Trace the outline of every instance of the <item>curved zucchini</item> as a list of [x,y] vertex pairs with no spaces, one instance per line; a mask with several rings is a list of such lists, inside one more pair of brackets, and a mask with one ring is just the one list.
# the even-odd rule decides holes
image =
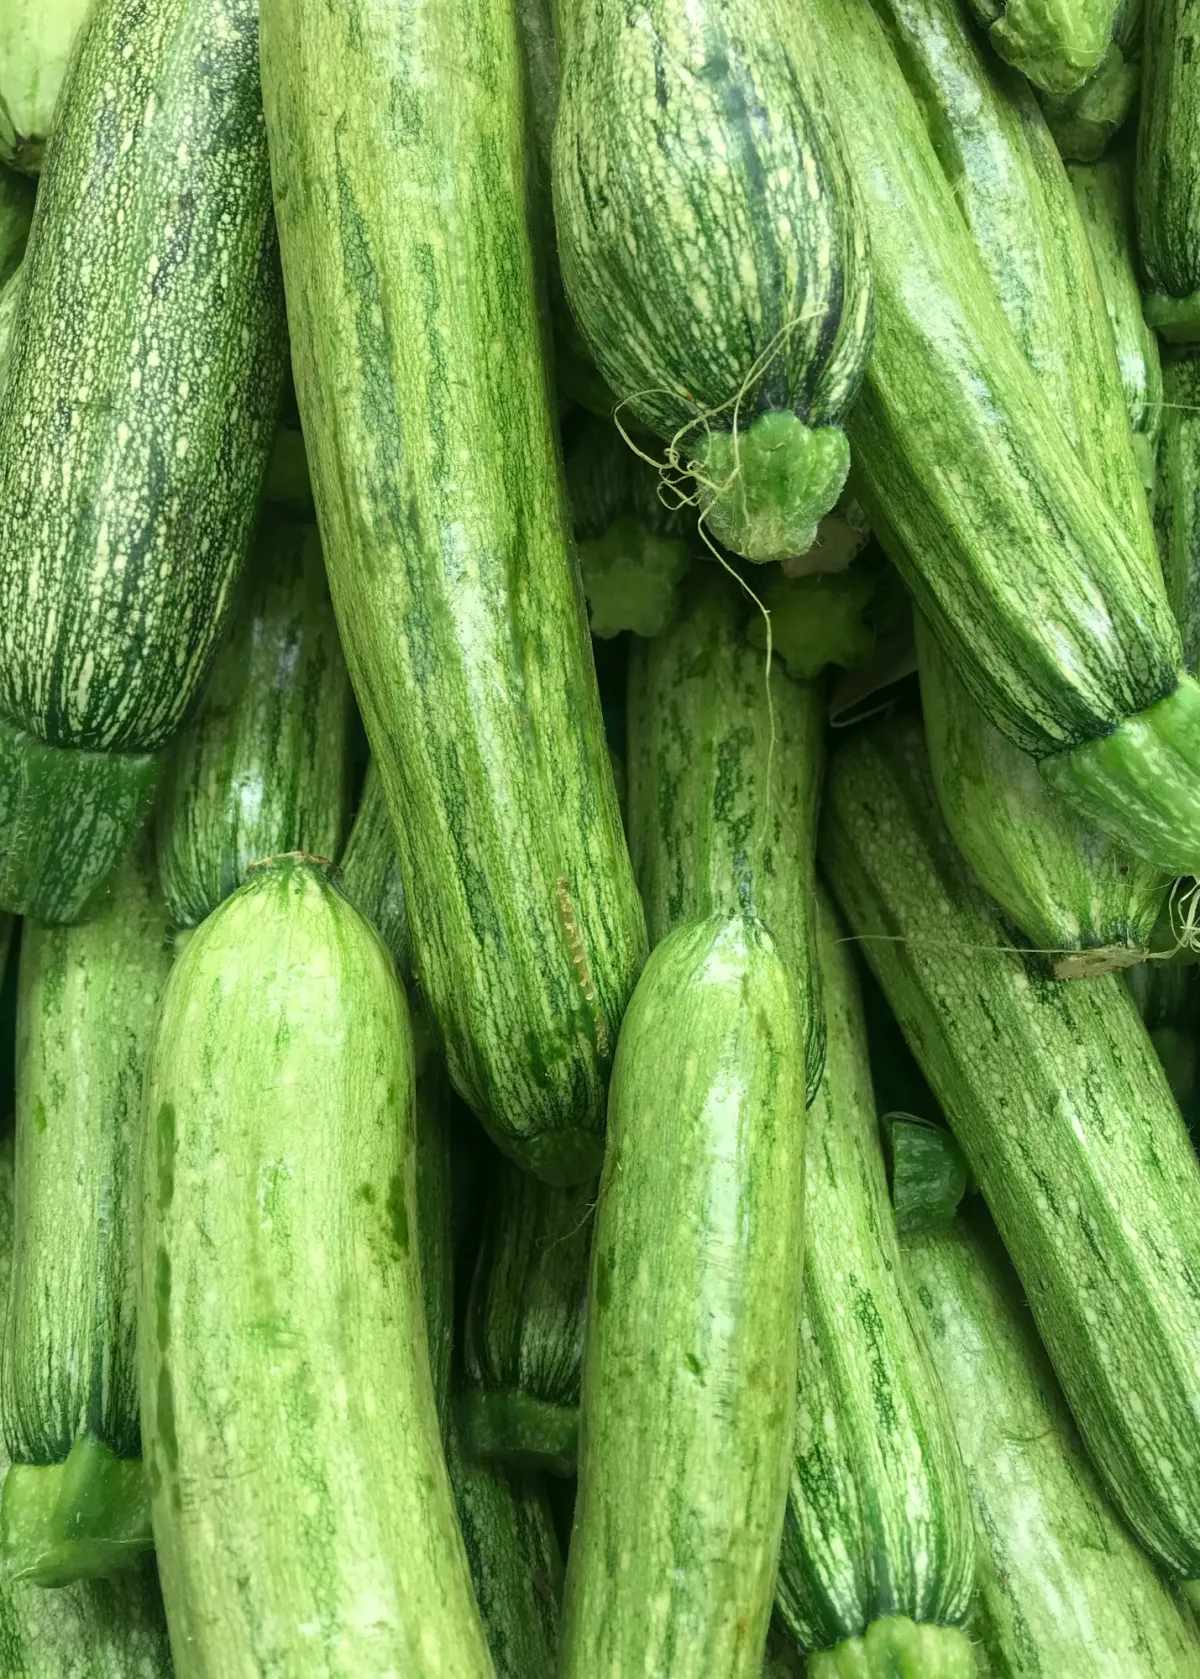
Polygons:
[[881,1664],[898,1657],[874,1622],[917,1622],[931,1672],[971,1679],[970,1643],[959,1628],[968,1616],[974,1584],[974,1550],[967,1488],[948,1416],[905,1292],[876,1123],[861,1002],[851,955],[832,907],[822,892],[819,917],[820,951],[828,1025],[825,1077],[809,1114],[805,1182],[806,1245],[794,1451],[775,1610],[801,1649],[809,1652],[810,1674],[837,1673],[847,1654],[841,1643],[871,1636],[873,1658],[862,1679],[892,1671]]
[[252,862],[293,849],[335,859],[343,841],[349,796],[349,740],[353,701],[331,605],[316,527],[268,509],[197,714],[172,748],[157,806],[157,848],[164,893],[176,927],[195,927],[243,882]]
[[603,1104],[618,1025],[645,953],[644,921],[628,859],[605,740],[580,584],[570,547],[542,354],[527,216],[520,71],[514,8],[504,0],[421,0],[407,9],[379,0],[331,12],[322,0],[263,0],[263,81],[300,403],[339,629],[397,836],[417,972],[441,1031],[452,1078],[507,1153],[549,1181],[577,1182],[597,1172],[602,1154]]
[[919,723],[906,718],[849,742],[830,766],[820,855],[837,898],[988,1201],[1084,1439],[1119,1508],[1152,1554],[1184,1580],[1200,1574],[1200,1376],[1194,1351],[1200,1331],[1200,1168],[1157,1058],[1127,990],[1115,974],[1061,986],[1037,958],[1013,951],[1007,927],[959,855],[940,817]]
[[812,906],[812,861],[823,756],[823,711],[820,687],[791,681],[775,661],[768,677],[766,657],[745,638],[753,615],[739,586],[716,566],[702,566],[692,579],[686,611],[672,627],[648,643],[636,642],[630,650],[627,706],[629,839],[652,945],[680,924],[717,913],[755,913],[768,925],[793,976],[800,1009],[809,1100],[816,1094],[824,1061],[824,1023]]
[[0,903],[50,921],[78,919],[127,846],[158,773],[158,754],[184,720],[203,681],[245,553],[274,427],[284,367],[284,327],[259,87],[256,0],[95,0],[63,86],[62,118],[42,176],[0,406]]
[[[35,192],[32,183],[9,171],[0,168],[0,287],[4,286],[22,260],[32,220]],[[5,24],[0,22],[0,61],[4,55],[2,41]]]
[[39,173],[47,140],[51,132],[58,97],[73,47],[89,7],[89,0],[6,0],[4,14],[0,21],[0,162],[32,174]]
[[412,1039],[402,990],[383,944],[330,880],[332,867],[296,855],[267,862],[192,935],[167,984],[148,1081],[142,1219],[140,1378],[144,1441],[156,1542],[179,1679],[258,1672],[441,1673],[492,1675],[439,1443],[416,1243]]
[[950,1408],[969,1477],[980,1560],[975,1626],[997,1679],[1059,1679],[1084,1672],[1092,1679],[1190,1679],[1200,1672],[1200,1649],[1190,1614],[1182,1613],[1152,1564],[1110,1507],[1075,1429],[995,1233],[961,1215],[947,1230],[904,1240],[904,1269]]
[[597,1674],[670,1673],[673,1679],[759,1679],[774,1585],[791,1450],[802,1263],[804,1072],[793,982],[767,930],[752,918],[715,918],[678,927],[652,953],[621,1032],[610,1100],[609,1143],[595,1221],[581,1400],[578,1499],[567,1566],[560,1679],[594,1679]]
[[1178,636],[1152,552],[1133,545],[1099,490],[1080,473],[1076,456],[1004,317],[928,135],[924,119],[871,6],[811,0],[819,24],[818,51],[837,98],[857,117],[845,130],[851,161],[869,210],[877,308],[876,340],[863,389],[849,422],[858,497],[949,656],[996,726],[1036,757],[1056,788],[1131,850],[1178,873],[1200,864],[1200,687],[1182,674]]
[[1194,672],[1200,667],[1200,354],[1175,352],[1164,357],[1162,366],[1163,404],[1156,463],[1155,522],[1162,567],[1171,601],[1180,625],[1186,666]]
[[806,0],[785,7],[779,0],[649,0],[633,12],[619,0],[583,0],[565,9],[564,64],[553,150],[553,191],[560,257],[567,296],[600,372],[630,414],[667,442],[669,463],[694,474],[704,521],[718,539],[753,561],[775,560],[805,552],[844,484],[850,455],[840,423],[861,381],[872,332],[871,280],[864,218],[845,163],[836,109],[819,74]]
[[13,1465],[4,1484],[0,1518],[5,1559],[11,1575],[49,1586],[120,1569],[151,1542],[142,1473],[136,1361],[136,1224],[142,1089],[158,1001],[170,966],[167,913],[157,885],[150,846],[143,837],[123,865],[94,918],[81,926],[53,928],[27,921],[21,948],[17,1049],[16,1213],[0,1394],[4,1439]]
[[1189,0],[1146,0],[1145,11],[1141,103],[1137,147],[1136,205],[1139,243],[1146,290],[1146,319],[1169,341],[1194,342],[1200,339],[1200,20]]
[[372,759],[367,770],[359,805],[341,859],[343,891],[377,930],[395,959],[402,978],[407,985],[412,973],[411,945],[404,889],[393,830],[380,777]]
[[596,1185],[593,1181],[565,1190],[540,1184],[510,1165],[499,1165],[493,1180],[467,1308],[464,1348],[466,1388],[459,1401],[465,1443],[474,1454],[567,1476],[575,1474],[581,1363],[587,1307],[587,1285]]
[[1144,961],[1170,883],[1163,871],[1115,845],[1101,829],[1077,813],[1040,778],[1034,761],[997,731],[974,701],[919,614],[915,615],[924,722],[931,770],[941,810],[955,842],[983,885],[1025,937],[1049,958],[1059,979],[1086,978]]

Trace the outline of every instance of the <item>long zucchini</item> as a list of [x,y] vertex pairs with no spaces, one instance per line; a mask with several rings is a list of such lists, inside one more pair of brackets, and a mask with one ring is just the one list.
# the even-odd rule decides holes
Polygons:
[[267,862],[192,935],[167,984],[147,1088],[142,1213],[140,1392],[155,1536],[178,1679],[218,1679],[253,1673],[492,1675],[442,1458],[430,1368],[416,1233],[412,1039],[402,990],[384,945],[332,883],[331,867],[297,855]]
[[1147,293],[1145,301],[1146,318],[1168,340],[1190,342],[1200,340],[1200,35],[1200,20],[1189,0],[1146,0],[1145,11],[1141,104],[1137,148],[1136,206],[1139,244]]
[[58,97],[72,49],[89,7],[89,0],[7,0],[0,22],[0,161],[34,174],[40,170],[45,146],[51,132]]
[[1195,1353],[1200,1327],[1200,1168],[1160,1066],[1128,992],[1116,974],[1060,986],[1038,958],[1015,952],[1005,924],[962,861],[939,815],[919,723],[904,718],[850,741],[830,767],[820,853],[834,892],[987,1199],[1088,1449],[1123,1515],[1163,1566],[1186,1581],[1200,1573],[1200,1378]]
[[970,1643],[962,1631],[973,1593],[975,1556],[966,1483],[948,1416],[905,1291],[877,1129],[862,1008],[851,953],[831,905],[822,893],[819,919],[820,951],[828,1025],[825,1077],[809,1114],[805,1185],[806,1242],[795,1441],[777,1589],[777,1613],[808,1658],[811,1679],[839,1673],[849,1653],[843,1644],[871,1633],[872,1661],[863,1678],[892,1671],[884,1663],[901,1659],[903,1643],[888,1643],[888,1631],[911,1641],[910,1623],[917,1622],[927,1673],[972,1679]]
[[969,1476],[980,1559],[975,1627],[997,1679],[1058,1679],[1085,1672],[1092,1679],[1190,1679],[1200,1673],[1200,1647],[1190,1614],[1182,1614],[1154,1567],[1113,1511],[1081,1444],[1000,1244],[980,1219],[961,1216],[947,1230],[904,1240],[904,1269],[948,1400]]
[[1200,353],[1177,352],[1165,355],[1162,366],[1163,405],[1156,464],[1155,519],[1161,562],[1169,593],[1181,630],[1185,661],[1190,671],[1200,669]]
[[753,612],[738,586],[716,566],[706,566],[691,580],[687,609],[672,627],[648,643],[636,642],[630,652],[627,709],[630,848],[653,945],[682,923],[715,914],[754,913],[767,923],[794,978],[800,1007],[809,1098],[816,1094],[824,1059],[824,1023],[812,906],[812,862],[822,761],[822,700],[819,686],[791,681],[776,660],[768,673],[765,656],[746,639]]
[[77,919],[126,848],[159,771],[159,753],[186,717],[206,672],[246,549],[274,427],[284,364],[284,324],[259,86],[256,0],[95,0],[64,83],[62,117],[42,176],[0,402],[0,903],[50,921]]
[[582,1389],[578,1493],[564,1598],[560,1679],[639,1673],[760,1679],[786,1497],[793,1421],[802,1262],[804,1069],[793,982],[766,929],[752,918],[716,918],[679,927],[653,951],[622,1027],[610,1101],[609,1139],[594,1231]]
[[0,1395],[4,1439],[11,1462],[0,1511],[5,1561],[12,1575],[50,1585],[117,1570],[150,1544],[149,1511],[143,1487],[136,1362],[136,1237],[143,1077],[151,1046],[156,1006],[170,966],[167,913],[156,881],[150,843],[143,837],[123,866],[94,919],[81,926],[54,928],[26,922],[21,950],[17,1047],[16,1213]]
[[575,1474],[581,1365],[587,1306],[587,1284],[596,1188],[594,1181],[566,1190],[540,1184],[510,1165],[501,1165],[493,1178],[467,1308],[463,1350],[466,1385],[459,1402],[465,1442],[472,1453],[567,1476]]
[[867,203],[877,304],[876,341],[862,393],[849,422],[857,494],[949,657],[999,729],[1036,757],[1057,789],[1139,855],[1182,873],[1200,862],[1200,779],[1196,772],[1200,687],[1182,675],[1179,641],[1152,552],[1133,546],[1101,494],[1080,472],[1076,456],[1004,318],[928,135],[922,112],[867,0],[811,0],[820,24],[817,47],[837,98],[856,118],[845,130],[852,166]]
[[157,806],[157,851],[165,896],[176,927],[195,927],[244,881],[251,862],[295,849],[334,859],[341,848],[348,813],[352,696],[331,607],[317,529],[270,509],[264,516],[226,634],[219,649],[198,711],[172,748]]
[[668,443],[668,460],[694,475],[705,522],[722,542],[755,561],[804,553],[844,485],[850,455],[840,423],[859,386],[872,337],[871,278],[862,211],[846,168],[836,109],[824,86],[805,0],[648,0],[633,12],[619,0],[583,0],[562,9],[564,60],[553,153],[554,204],[562,271],[568,298],[599,369],[630,415]]
[[507,1153],[550,1181],[577,1182],[601,1164],[604,1096],[620,1018],[645,955],[644,921],[630,869],[604,736],[580,584],[570,547],[542,354],[526,210],[520,72],[514,8],[504,0],[421,0],[406,9],[378,0],[331,11],[322,0],[263,0],[263,80],[300,406],[339,629],[396,833],[417,971],[441,1030],[452,1078]]

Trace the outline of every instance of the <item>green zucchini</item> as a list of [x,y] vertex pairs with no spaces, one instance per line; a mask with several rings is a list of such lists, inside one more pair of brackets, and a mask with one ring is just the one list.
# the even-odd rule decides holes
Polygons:
[[1038,4],[1036,0],[970,0],[970,8],[998,56],[1028,79],[1035,86],[1053,95],[1067,94],[1083,85],[1100,65],[1112,39],[1118,0],[1052,0]]
[[251,862],[295,849],[333,859],[341,849],[348,815],[352,694],[332,612],[317,528],[268,508],[197,714],[172,746],[156,810],[158,858],[165,897],[176,926],[196,926],[243,882]]
[[1115,974],[1061,986],[1038,957],[1015,951],[1006,925],[959,855],[939,815],[920,724],[905,717],[849,741],[830,766],[819,852],[836,896],[988,1201],[1084,1439],[1120,1510],[1153,1555],[1185,1581],[1200,1573],[1200,1446],[1194,1424],[1200,1400],[1195,1348],[1200,1330],[1200,1169],[1155,1053],[1126,988]]
[[141,838],[90,922],[56,929],[27,921],[21,947],[17,1047],[16,1213],[0,1395],[4,1439],[10,1460],[0,1513],[5,1562],[12,1576],[52,1585],[119,1569],[151,1542],[142,1473],[136,1361],[136,1243],[142,1088],[158,1000],[170,966],[167,913],[158,888],[150,845]]
[[411,1029],[394,965],[377,936],[332,883],[333,866],[296,855],[267,861],[192,935],[167,984],[148,1081],[142,1212],[140,1379],[145,1452],[157,1548],[178,1679],[257,1672],[492,1674],[442,1458],[426,1334],[415,1218],[414,1080]]
[[1129,418],[1144,485],[1150,493],[1154,487],[1154,455],[1162,416],[1163,392],[1157,338],[1144,319],[1138,282],[1133,200],[1132,155],[1122,146],[1095,164],[1071,166],[1069,175],[1095,260],[1097,274],[1112,329]]
[[[32,183],[8,170],[0,168],[0,288],[10,278],[22,259],[26,245],[33,214],[35,191]],[[6,24],[0,23],[0,43]],[[0,44],[0,60],[3,55],[3,48]]]
[[1056,978],[1085,978],[1144,961],[1170,883],[1163,871],[1115,845],[1103,831],[1060,799],[1038,774],[1035,762],[996,730],[968,692],[918,612],[916,619],[921,692],[930,765],[942,813],[957,845],[983,885],[1011,920],[1020,935],[1050,958]]
[[59,92],[75,42],[89,7],[89,0],[7,0],[0,24],[0,162],[34,174],[40,170],[45,146],[51,132]]
[[316,0],[263,0],[263,81],[299,399],[338,624],[398,842],[416,968],[440,1030],[453,1080],[506,1152],[549,1181],[580,1182],[600,1167],[604,1098],[619,1022],[645,954],[644,922],[621,829],[577,571],[570,546],[542,353],[526,210],[520,68],[514,8],[503,0],[419,0],[410,8],[363,0],[351,13]]
[[836,109],[819,74],[806,1],[756,0],[648,0],[633,13],[621,0],[581,0],[565,10],[563,72],[553,150],[553,194],[562,272],[568,298],[598,368],[628,414],[667,442],[669,466],[693,474],[704,521],[718,539],[753,561],[774,560],[805,552],[845,482],[850,455],[840,423],[859,386],[871,342],[873,298],[863,215],[845,164]]
[[[877,1130],[861,1001],[851,955],[829,900],[822,893],[818,928],[829,1035],[825,1074],[808,1120],[805,1185],[806,1242],[795,1438],[775,1611],[801,1650],[808,1651],[812,1678],[838,1673],[848,1654],[842,1642],[862,1639],[875,1622],[917,1622],[930,1675],[971,1677],[970,1644],[961,1629],[971,1605],[975,1561],[967,1487],[945,1406],[906,1296]],[[862,1679],[889,1672],[900,1651],[884,1642],[884,1629],[871,1634],[873,1662]]]
[[1162,368],[1163,404],[1156,465],[1155,522],[1162,568],[1171,600],[1180,626],[1187,669],[1195,671],[1200,667],[1200,354],[1175,352],[1164,357]]
[[405,896],[394,835],[379,774],[373,760],[368,767],[357,812],[341,858],[343,890],[377,930],[392,953],[405,984],[412,977],[411,948]]
[[717,913],[755,913],[769,926],[796,985],[804,1042],[809,1099],[819,1086],[824,1058],[824,1023],[812,907],[812,860],[823,751],[821,689],[794,682],[772,663],[746,640],[753,611],[736,582],[715,566],[705,566],[693,577],[686,612],[672,627],[649,643],[635,642],[630,652],[627,708],[630,847],[653,945],[680,924]]
[[1146,0],[1145,10],[1141,104],[1137,146],[1136,204],[1138,235],[1146,293],[1146,319],[1169,341],[1190,342],[1200,340],[1200,52],[1200,21],[1188,0]]
[[1083,85],[1064,95],[1039,93],[1047,123],[1063,158],[1082,163],[1096,162],[1134,109],[1140,88],[1143,23],[1143,0],[1118,0],[1113,23],[1112,40],[1096,69]]
[[877,306],[876,340],[862,393],[847,424],[855,461],[855,492],[946,652],[998,728],[1035,757],[1056,790],[1139,855],[1181,873],[1200,863],[1200,780],[1195,767],[1200,688],[1181,673],[1178,636],[1152,552],[1134,546],[1100,491],[1080,474],[1076,454],[1010,330],[930,139],[924,117],[870,5],[810,0],[820,24],[816,48],[836,97],[856,118],[845,130],[852,166],[868,205]]
[[499,1165],[493,1178],[469,1296],[464,1337],[465,1392],[460,1396],[460,1413],[466,1446],[475,1454],[566,1476],[575,1474],[581,1363],[587,1304],[587,1283],[596,1185],[592,1181],[568,1190],[542,1185],[510,1165]]
[[43,173],[24,266],[23,293],[8,352],[0,426],[0,903],[50,921],[78,919],[128,845],[159,771],[159,754],[189,712],[209,664],[246,549],[274,427],[286,355],[260,97],[256,0],[95,0],[72,58],[58,128]]
[[714,918],[676,928],[652,953],[623,1023],[610,1097],[609,1140],[595,1221],[581,1399],[578,1495],[565,1584],[560,1679],[636,1673],[759,1679],[786,1500],[792,1433],[802,1265],[804,1070],[794,985],[767,929],[751,918]]
[[1152,1564],[1109,1505],[1070,1418],[1002,1248],[980,1220],[961,1216],[945,1231],[906,1239],[903,1245],[905,1274],[948,1400],[968,1473],[980,1559],[975,1627],[997,1679],[1059,1679],[1084,1672],[1092,1679],[1190,1679],[1200,1672],[1200,1648],[1190,1613],[1182,1613]]

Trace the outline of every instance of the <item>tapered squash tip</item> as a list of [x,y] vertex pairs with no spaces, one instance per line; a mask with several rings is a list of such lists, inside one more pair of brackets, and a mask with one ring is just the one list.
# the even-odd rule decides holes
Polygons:
[[960,1629],[919,1622],[900,1615],[884,1617],[871,1623],[862,1636],[845,1639],[832,1649],[808,1656],[808,1679],[973,1679],[975,1669],[970,1640]]
[[844,487],[849,467],[849,446],[844,434],[835,427],[808,428],[790,411],[762,413],[747,429],[709,431],[691,462],[704,521],[714,537],[741,556],[758,564],[779,561],[807,552],[812,546],[820,519],[830,511]]

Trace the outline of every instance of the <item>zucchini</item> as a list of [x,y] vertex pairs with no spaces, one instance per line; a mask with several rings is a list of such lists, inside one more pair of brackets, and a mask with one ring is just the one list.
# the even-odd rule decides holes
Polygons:
[[1200,354],[1175,352],[1165,356],[1162,364],[1163,404],[1156,465],[1155,522],[1163,573],[1181,631],[1186,666],[1194,671],[1200,668]]
[[1002,1248],[981,1220],[960,1216],[946,1231],[908,1238],[903,1245],[905,1274],[948,1400],[969,1477],[980,1558],[975,1626],[997,1679],[1056,1679],[1084,1673],[1095,1679],[1193,1679],[1200,1669],[1195,1625],[1173,1600],[1156,1570],[1109,1505],[1070,1418]]
[[970,8],[996,54],[1038,88],[1052,95],[1067,94],[1083,85],[1099,67],[1112,40],[1118,0],[1052,0],[1049,4],[1028,0],[970,0]]
[[1136,211],[1144,281],[1146,318],[1168,341],[1189,342],[1200,340],[1200,53],[1200,21],[1188,0],[1146,0],[1141,99],[1137,146]]
[[392,953],[405,984],[412,977],[411,948],[405,896],[394,835],[379,774],[372,759],[367,770],[359,805],[341,860],[343,891],[376,929]]
[[1059,792],[1136,853],[1179,873],[1200,862],[1200,781],[1194,763],[1200,688],[1181,674],[1178,636],[1152,552],[1134,546],[1100,492],[1079,471],[1077,457],[1010,330],[930,140],[921,110],[871,6],[811,0],[819,25],[817,48],[837,100],[857,117],[845,130],[852,166],[868,205],[877,306],[876,344],[848,429],[855,460],[855,492],[947,654],[998,728],[1043,762],[1042,770]]
[[514,8],[503,0],[422,0],[408,9],[380,0],[331,11],[322,0],[263,0],[264,90],[300,406],[339,629],[396,834],[417,972],[440,1029],[452,1078],[505,1152],[549,1181],[583,1181],[601,1164],[604,1097],[620,1018],[645,955],[644,920],[628,860],[604,734],[582,595],[570,544],[542,351],[526,210],[520,68]]
[[[0,288],[10,278],[22,259],[27,241],[33,213],[35,193],[32,183],[8,170],[0,168]],[[0,22],[0,60],[3,56],[3,35],[6,25]]]
[[1134,0],[1133,4],[1118,5],[1112,41],[1092,76],[1080,87],[1065,95],[1040,95],[1048,126],[1064,159],[1087,164],[1099,159],[1136,105],[1141,79],[1141,0]]
[[759,1679],[786,1501],[792,1434],[802,1264],[804,1068],[794,985],[768,931],[755,919],[716,917],[676,928],[652,953],[621,1028],[610,1102],[608,1147],[595,1220],[581,1398],[578,1496],[567,1566],[559,1679],[638,1673]]
[[119,1569],[151,1542],[142,1472],[136,1360],[136,1218],[143,1076],[151,1045],[156,1007],[170,964],[167,913],[155,878],[152,850],[143,835],[92,920],[80,926],[54,928],[27,921],[22,942],[18,993],[15,1221],[0,1400],[6,1452],[11,1460],[0,1509],[4,1556],[10,1575],[50,1586]]
[[633,12],[619,0],[584,0],[564,10],[563,71],[553,147],[553,194],[561,266],[568,299],[599,370],[630,416],[668,443],[668,467],[695,474],[697,503],[714,536],[751,560],[769,561],[804,552],[843,488],[850,457],[841,421],[859,386],[872,338],[872,292],[864,218],[846,167],[836,110],[818,70],[806,0],[787,7],[775,0],[648,0]]
[[717,913],[755,913],[769,926],[796,985],[804,1042],[809,1100],[819,1086],[824,1058],[824,1023],[812,907],[812,860],[823,753],[821,689],[791,681],[774,661],[768,674],[767,658],[746,640],[754,615],[735,581],[715,566],[703,566],[692,580],[685,614],[659,638],[631,646],[627,699],[629,840],[653,945],[679,925]]
[[575,1474],[581,1363],[587,1307],[587,1283],[596,1187],[594,1181],[566,1190],[542,1185],[510,1165],[499,1165],[493,1178],[468,1301],[464,1340],[466,1388],[459,1402],[465,1442],[473,1454],[497,1458],[520,1467],[542,1469],[567,1477]]
[[352,695],[331,606],[317,529],[269,508],[260,525],[256,544],[197,714],[172,747],[156,811],[158,858],[165,896],[176,927],[195,927],[243,882],[251,862],[294,849],[334,859],[341,848],[348,813]]
[[[873,1658],[862,1679],[894,1671],[884,1663],[900,1660],[904,1642],[919,1636],[928,1676],[971,1678],[970,1643],[961,1629],[972,1603],[975,1559],[968,1492],[948,1416],[905,1291],[877,1129],[861,1001],[851,955],[831,905],[822,893],[819,914],[820,951],[828,1024],[825,1076],[809,1114],[805,1183],[806,1242],[795,1439],[775,1612],[808,1658],[811,1678],[840,1673],[856,1641],[868,1638]],[[889,1646],[885,1633],[899,1629],[902,1643]]]
[[332,883],[332,866],[297,855],[267,861],[194,934],[174,968],[164,997],[147,1087],[142,1216],[140,1379],[145,1453],[159,1561],[178,1679],[256,1673],[436,1672],[492,1675],[440,1449],[416,1239],[413,1045],[402,990],[383,944]]
[[75,41],[89,9],[89,0],[6,0],[4,14],[0,21],[0,161],[35,175],[40,170],[45,147],[50,134],[59,93]]
[[63,86],[62,118],[44,169],[25,261],[22,302],[9,344],[0,421],[0,903],[50,922],[78,919],[126,849],[159,772],[159,754],[187,716],[205,675],[245,552],[274,427],[286,356],[259,86],[256,0],[95,0]]
[[939,815],[919,723],[906,718],[859,735],[831,763],[819,850],[833,890],[987,1199],[1086,1444],[1119,1509],[1153,1555],[1184,1581],[1200,1574],[1200,1448],[1193,1420],[1200,1411],[1200,1377],[1194,1353],[1200,1328],[1200,1167],[1130,994],[1116,974],[1060,986],[1037,957],[1013,950],[1006,925],[962,861]]

